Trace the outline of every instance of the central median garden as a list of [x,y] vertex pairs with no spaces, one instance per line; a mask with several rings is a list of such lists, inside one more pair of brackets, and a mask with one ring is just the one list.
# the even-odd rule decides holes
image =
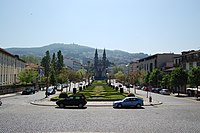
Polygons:
[[[77,92],[77,93],[85,95],[88,101],[113,101],[122,99],[126,97],[127,95],[127,93],[120,93],[118,90],[118,89],[113,88],[108,85],[107,85],[106,81],[102,80],[95,80],[92,84],[84,89],[81,89],[83,90]],[[50,100],[54,101],[59,99],[58,95],[57,97],[54,97]],[[65,92],[65,93],[70,94],[70,93]]]
[[83,94],[85,95],[88,101],[110,101],[122,99],[128,95],[125,93],[121,93],[118,91],[117,91],[109,86],[108,86],[104,80],[95,80],[92,84],[92,85],[83,90],[78,92],[78,93]]

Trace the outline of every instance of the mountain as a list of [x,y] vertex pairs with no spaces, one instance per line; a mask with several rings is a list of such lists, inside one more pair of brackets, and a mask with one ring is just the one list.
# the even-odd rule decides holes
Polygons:
[[[41,47],[25,48],[7,48],[6,50],[11,53],[15,55],[20,55],[18,56],[27,55],[33,55],[42,58],[45,54],[45,53],[48,49],[50,53],[56,53],[60,50],[61,50],[64,57],[72,58],[76,60],[80,60],[89,59],[93,60],[94,59],[95,49],[90,47],[78,45],[79,44],[67,44],[55,43],[45,46]],[[106,55],[109,61],[116,64],[126,64],[132,61],[136,61],[137,60],[148,56],[147,54],[141,53],[130,53],[118,50],[107,50],[106,48]],[[102,57],[103,53],[103,49],[98,49],[98,52],[99,58]]]

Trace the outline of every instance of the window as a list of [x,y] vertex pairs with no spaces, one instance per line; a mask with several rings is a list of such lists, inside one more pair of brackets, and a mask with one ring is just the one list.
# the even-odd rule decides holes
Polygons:
[[76,96],[75,99],[78,100],[81,98],[78,96]]
[[69,97],[70,100],[74,99],[74,97],[70,96],[72,97]]

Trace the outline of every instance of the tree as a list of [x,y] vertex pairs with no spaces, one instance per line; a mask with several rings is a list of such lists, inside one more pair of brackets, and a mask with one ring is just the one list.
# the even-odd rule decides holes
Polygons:
[[39,60],[38,57],[37,57],[33,55],[24,55],[20,57],[20,58],[28,63],[30,63],[39,64]]
[[135,72],[130,72],[130,75],[129,73],[130,80],[129,80],[131,84],[135,84],[136,85],[140,84],[140,75],[141,75],[139,71],[133,71]]
[[60,50],[57,52],[57,72],[60,73],[60,72],[63,68],[64,67],[64,63],[63,56]]
[[147,72],[144,77],[144,83],[147,85],[149,85],[149,80],[150,74],[151,73]]
[[161,82],[161,85],[165,87],[163,88],[169,88],[170,84],[170,75],[168,74],[164,74]]
[[123,68],[122,68],[119,66],[115,66],[113,69],[113,73],[115,74],[119,72],[119,71],[123,72]]
[[193,67],[189,72],[189,80],[190,84],[195,86],[197,89],[197,99],[198,97],[198,86],[200,86],[200,67]]
[[76,71],[71,70],[70,72],[69,70],[69,77],[68,77],[70,82],[75,82],[77,79]]
[[63,68],[59,74],[58,77],[58,83],[63,84],[61,83],[66,83],[68,80],[69,73],[66,68]]
[[150,73],[149,78],[149,83],[154,87],[159,87],[162,79],[162,75],[163,75],[161,71],[158,69],[154,69],[153,72]]
[[52,56],[51,64],[52,70],[53,68],[56,74],[57,72],[57,59],[55,55],[55,54],[54,52]]
[[86,77],[86,70],[84,69],[79,69],[76,73],[78,79],[81,80]]
[[57,80],[56,76],[55,71],[54,69],[51,69],[50,80],[50,84],[55,85],[57,84]]
[[[46,89],[47,87],[48,89],[49,83],[49,78],[50,70],[50,66],[51,62],[50,64],[51,60],[49,51],[46,51],[46,55],[42,58],[41,65],[44,69],[44,74],[46,78],[46,82],[45,80],[46,84]],[[47,89],[46,90],[46,97],[48,97],[47,93],[48,95],[47,90]]]
[[41,65],[43,68],[44,66],[44,75],[48,78],[49,77],[50,69],[50,62],[51,60],[49,51],[46,51],[46,55],[42,58]]
[[171,76],[171,83],[174,87],[178,87],[178,96],[180,92],[180,88],[187,84],[188,76],[187,72],[185,71],[181,68],[176,68],[176,69],[172,71]]
[[33,83],[36,79],[38,76],[38,72],[34,70],[30,69],[25,69],[24,71],[20,72],[18,77],[21,83],[24,84]]
[[115,74],[115,78],[120,81],[124,81],[125,77],[125,74],[121,71],[120,71]]

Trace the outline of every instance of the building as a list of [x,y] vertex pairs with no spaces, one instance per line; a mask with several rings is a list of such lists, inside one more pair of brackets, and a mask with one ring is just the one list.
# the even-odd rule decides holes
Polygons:
[[163,71],[167,69],[172,68],[174,65],[174,58],[179,57],[180,55],[172,53],[164,53],[162,54],[157,54],[150,56],[147,57],[142,59],[138,60],[138,69],[142,71],[151,72],[156,68],[157,68]]
[[23,70],[24,70],[25,66],[25,61],[21,60],[18,55],[12,55],[12,54],[8,52],[3,49],[0,48],[0,86],[12,85],[17,83],[19,82],[18,78],[18,74]]
[[129,72],[134,72],[138,71],[138,62],[136,61],[134,61],[130,63],[129,66]]
[[81,63],[70,58],[64,58],[64,62],[67,67],[73,70],[78,70],[83,68],[83,65]]
[[97,80],[102,80],[107,79],[107,74],[106,76],[107,72],[107,67],[108,69],[106,54],[105,50],[104,48],[103,55],[102,59],[99,59],[98,54],[97,48],[95,52],[94,63],[94,78]]
[[195,67],[200,66],[200,50],[194,51],[193,49],[192,51],[182,52],[181,59],[180,57],[181,62],[180,65],[184,68],[182,69],[188,70],[192,68],[193,67]]

